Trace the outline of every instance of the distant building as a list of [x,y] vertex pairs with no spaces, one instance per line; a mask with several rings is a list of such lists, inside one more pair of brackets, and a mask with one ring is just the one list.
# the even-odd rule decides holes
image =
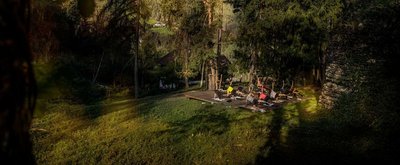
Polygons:
[[158,22],[154,24],[153,27],[165,27],[167,25],[164,23]]

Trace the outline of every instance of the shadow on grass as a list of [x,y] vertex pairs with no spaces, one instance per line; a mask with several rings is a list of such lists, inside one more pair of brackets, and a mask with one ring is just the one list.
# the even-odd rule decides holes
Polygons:
[[[197,107],[181,107],[184,108],[197,108],[195,109],[178,110],[162,109],[158,109],[162,103],[164,106],[168,107],[168,104],[164,105],[162,101],[161,102],[151,102],[147,101],[138,105],[138,110],[136,114],[132,114],[128,119],[140,116],[141,117],[148,118],[150,121],[155,119],[167,124],[170,127],[166,130],[157,132],[155,136],[169,135],[173,135],[173,141],[177,143],[188,137],[193,136],[200,134],[217,135],[215,136],[221,135],[228,131],[230,126],[231,120],[227,117],[229,117],[225,110],[217,111],[214,106],[210,105],[201,106]],[[190,111],[188,115],[185,111]],[[174,107],[178,107],[175,104]],[[177,114],[182,113],[184,114]]]
[[[298,132],[299,128],[302,128],[306,118],[308,118],[306,110],[307,108],[306,106],[307,102],[303,100],[302,102],[290,103],[283,107],[279,109],[275,109],[272,118],[269,128],[270,131],[266,143],[259,149],[259,153],[256,158],[256,164],[271,164],[277,163],[281,164],[296,163],[310,163],[307,161],[308,157],[307,155],[309,146],[303,146],[299,143],[302,139],[302,135],[293,133]],[[316,97],[316,94],[310,94],[306,97]],[[305,134],[309,133],[309,130],[302,130]],[[309,129],[313,128],[305,126]],[[314,144],[307,144],[310,145],[316,145]],[[318,139],[321,137],[315,137]],[[314,157],[315,155],[311,156]]]
[[[39,91],[38,106],[36,114],[44,114],[49,112],[49,105],[59,106],[61,104],[83,105],[84,109],[83,115],[89,119],[94,119],[101,115],[103,108],[100,104],[100,101],[105,99],[106,95],[106,89],[98,84],[93,84],[86,78],[90,72],[84,64],[77,63],[72,60],[62,58],[53,63],[41,64],[35,65],[35,71],[38,78],[38,89]],[[76,116],[76,111],[63,110],[70,116]]]
[[[399,152],[399,140],[398,136],[394,135],[398,127],[392,126],[388,129],[388,125],[393,125],[393,123],[378,126],[374,126],[375,122],[385,122],[383,119],[371,118],[371,111],[367,112],[365,108],[360,110],[360,105],[359,97],[352,94],[340,96],[338,104],[332,111],[322,110],[315,114],[314,118],[310,117],[305,104],[300,103],[296,103],[294,108],[299,114],[298,126],[289,129],[285,142],[280,140],[282,128],[287,124],[282,114],[283,110],[276,112],[273,117],[269,138],[265,144],[260,148],[256,163],[259,164],[280,163],[287,164],[291,163],[324,164],[355,164],[367,162],[377,162],[386,164],[393,164],[399,160],[398,154]],[[387,121],[389,118],[386,113]]]
[[230,122],[231,121],[227,118],[225,113],[221,113],[217,114],[202,114],[196,115],[186,120],[170,123],[172,127],[171,132],[175,135],[176,139],[174,140],[178,141],[182,140],[181,139],[186,137],[191,136],[198,134],[203,134],[220,135],[224,133],[229,129]]
[[256,163],[258,164],[262,164],[270,162],[275,162],[280,159],[281,159],[280,155],[278,152],[278,148],[280,144],[281,130],[284,123],[283,118],[283,110],[281,109],[276,109],[273,115],[273,117],[269,127],[270,130],[267,141],[259,150],[259,155],[257,155],[256,159]]

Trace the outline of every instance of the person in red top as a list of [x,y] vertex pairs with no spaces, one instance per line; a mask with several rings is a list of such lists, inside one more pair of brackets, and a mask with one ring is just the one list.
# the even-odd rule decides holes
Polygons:
[[267,95],[263,92],[261,92],[259,96],[259,100],[263,100],[266,101],[267,99]]
[[259,77],[257,77],[257,86],[258,88],[262,88],[263,86],[263,85]]

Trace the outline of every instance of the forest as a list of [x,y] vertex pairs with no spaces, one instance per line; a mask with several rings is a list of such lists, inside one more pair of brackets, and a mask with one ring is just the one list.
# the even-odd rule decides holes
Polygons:
[[400,53],[400,0],[1,0],[0,6],[0,162],[7,164],[245,164],[292,163],[333,164],[368,163],[394,164],[399,160],[400,140],[396,135],[400,131],[399,92],[400,79],[398,60]]

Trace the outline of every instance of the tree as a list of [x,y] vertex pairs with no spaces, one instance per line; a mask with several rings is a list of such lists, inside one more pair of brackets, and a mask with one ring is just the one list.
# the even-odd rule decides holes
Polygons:
[[0,111],[0,144],[0,162],[7,162],[15,164],[35,164],[29,132],[35,103],[36,93],[36,84],[31,63],[32,59],[29,44],[29,35],[30,1],[26,0],[14,1],[16,0],[4,0],[0,2],[0,51],[2,55],[0,57],[0,100],[1,104]]
[[137,99],[139,96],[139,87],[138,70],[138,60],[140,44],[140,4],[140,0],[136,0],[136,11],[137,15],[136,20],[136,34],[135,32],[136,38],[136,48],[135,46],[136,53],[134,59],[134,84],[135,98]]
[[126,48],[129,50],[124,49],[122,54],[131,56],[132,57],[123,65],[122,72],[128,64],[133,60],[133,71],[132,78],[133,76],[134,94],[137,99],[140,95],[140,80],[144,79],[140,77],[140,73],[141,41],[142,30],[144,30],[145,20],[149,17],[149,13],[147,9],[146,1],[136,0],[110,0],[100,12],[97,18],[100,27],[106,25],[104,28],[109,32],[106,37],[108,42],[107,42],[102,45],[114,45],[111,49],[115,49],[115,46]]
[[301,71],[306,72],[311,69],[306,66],[316,66],[319,71],[318,78],[320,82],[322,78],[320,75],[324,64],[323,60],[324,50],[326,49],[330,31],[337,20],[341,5],[338,0],[314,1],[291,1],[289,2],[283,1],[250,0],[248,1],[237,0],[232,2],[237,8],[239,19],[239,29],[237,57],[243,59],[249,59],[247,65],[250,69],[249,73],[253,74],[258,71],[262,75],[272,75],[280,79],[294,79]]
[[[210,58],[208,64],[209,62],[209,67],[210,73],[211,74],[207,75],[208,81],[208,90],[214,90],[218,89],[218,81],[219,77],[218,68],[218,60],[216,59]],[[206,12],[207,24],[208,30],[213,31],[214,31],[216,25],[214,21],[215,13],[215,9],[217,6],[217,0],[202,0]],[[207,44],[207,46],[210,50],[211,49],[214,47],[214,43],[211,41],[210,40]],[[217,52],[219,51],[218,49]]]

